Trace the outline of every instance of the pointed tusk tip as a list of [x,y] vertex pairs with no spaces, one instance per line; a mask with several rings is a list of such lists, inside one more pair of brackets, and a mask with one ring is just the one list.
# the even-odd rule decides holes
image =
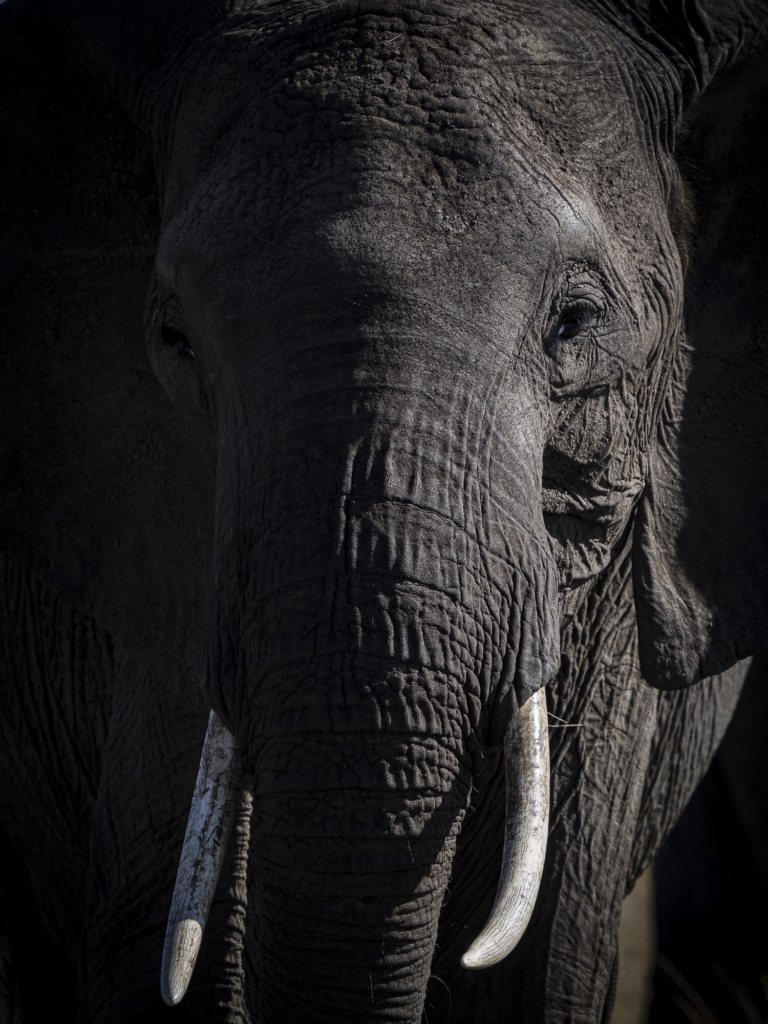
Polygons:
[[186,991],[179,991],[169,992],[164,984],[161,987],[161,994],[164,1003],[169,1006],[174,1006],[180,1003]]
[[164,1002],[170,1006],[175,1006],[183,999],[193,972],[202,939],[202,928],[198,921],[191,919],[186,919],[179,922],[173,931],[169,930],[166,938],[161,979],[161,994]]
[[462,967],[469,970],[477,969],[483,965],[478,963],[476,957],[468,950],[462,957],[460,962]]
[[494,965],[504,958],[504,954],[498,956],[498,951],[481,947],[477,948],[477,943],[473,943],[461,958],[461,966],[466,969],[471,970],[480,970]]

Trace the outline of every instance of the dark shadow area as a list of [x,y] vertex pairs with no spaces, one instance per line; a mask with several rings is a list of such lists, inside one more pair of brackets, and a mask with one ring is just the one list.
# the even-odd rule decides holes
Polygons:
[[763,1024],[768,1018],[768,823],[768,747],[765,743],[765,723],[768,719],[768,656],[762,655],[754,660],[732,723],[710,769],[660,853],[656,863],[656,888],[658,956],[649,1024]]
[[0,1023],[11,1024],[75,1024],[77,1012],[77,970],[50,937],[38,908],[32,884],[24,864],[4,834],[0,830]]

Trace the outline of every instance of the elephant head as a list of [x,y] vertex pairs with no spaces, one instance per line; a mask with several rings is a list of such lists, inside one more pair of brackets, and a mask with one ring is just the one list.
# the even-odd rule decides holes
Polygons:
[[[590,640],[570,629],[593,588],[635,531],[635,598],[644,676],[653,686],[682,688],[764,645],[767,616],[746,607],[755,569],[710,546],[700,572],[701,537],[729,528],[729,498],[710,522],[690,497],[719,484],[686,464],[686,416],[695,362],[684,339],[690,203],[675,157],[682,116],[744,42],[759,39],[757,14],[659,11],[643,4],[263,3],[187,6],[170,0],[162,5],[77,4],[51,15],[72,59],[116,98],[149,137],[158,177],[161,217],[144,318],[150,364],[175,410],[173,444],[185,457],[166,461],[181,504],[155,522],[150,502],[130,566],[111,550],[85,597],[65,557],[50,560],[53,585],[183,687],[197,662],[211,719],[167,946],[165,998],[179,1001],[195,959],[243,776],[253,796],[249,854],[259,1020],[419,1020],[456,843],[488,751],[506,742],[511,802],[504,884],[528,889],[522,914],[503,886],[489,931],[508,931],[491,953],[475,944],[465,964],[484,967],[510,951],[530,915],[543,859],[547,784],[543,691],[566,659],[586,658]],[[159,577],[148,611],[117,578]],[[40,545],[36,526],[21,524],[17,546]],[[206,516],[211,540],[190,541],[196,516]],[[607,629],[631,612],[622,607],[605,610]],[[759,535],[759,498],[744,530]],[[186,490],[211,496],[184,506]]]

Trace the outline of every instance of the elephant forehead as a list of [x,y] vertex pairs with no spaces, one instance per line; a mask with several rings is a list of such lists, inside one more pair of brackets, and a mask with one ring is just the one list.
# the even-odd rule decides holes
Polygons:
[[187,281],[190,294],[200,298],[213,286],[212,302],[228,305],[228,319],[244,297],[243,286],[262,303],[263,313],[278,294],[307,295],[307,284],[326,280],[332,290],[373,286],[417,299],[423,295],[462,311],[478,325],[484,321],[506,336],[519,330],[519,311],[534,312],[554,263],[566,257],[601,262],[607,250],[602,215],[585,189],[530,164],[507,145],[505,169],[442,156],[424,146],[386,137],[323,141],[293,161],[274,151],[266,155],[248,140],[193,192],[183,217],[165,233],[157,257],[161,275]]
[[[573,24],[550,23],[532,5],[492,6],[475,22],[449,3],[441,13],[383,12],[365,4],[323,4],[323,21],[302,4],[292,5],[304,27],[287,24],[276,34],[265,31],[258,45],[250,35],[218,74],[239,97],[228,104],[225,90],[215,107],[223,113],[213,126],[200,117],[209,74],[200,75],[201,103],[188,96],[178,140],[196,159],[195,180],[157,253],[160,275],[202,310],[213,323],[248,319],[253,302],[267,316],[273,300],[306,290],[306,282],[384,286],[399,294],[439,295],[457,315],[469,317],[507,347],[549,300],[556,264],[571,260],[613,266],[620,277],[632,276],[641,261],[659,261],[658,235],[666,231],[663,201],[635,128],[637,110],[616,43],[592,25],[573,47]],[[190,146],[190,135],[202,132],[211,138]],[[637,257],[625,251],[630,237]]]
[[[262,170],[269,172],[270,156],[288,147],[299,147],[290,161],[276,160],[282,174],[293,168],[303,181],[309,166],[330,160],[338,172],[338,154],[329,143],[344,138],[346,170],[354,170],[355,141],[378,134],[408,145],[421,141],[433,156],[444,160],[448,177],[451,163],[490,168],[502,172],[516,151],[527,151],[537,166],[547,157],[556,168],[578,157],[585,165],[595,162],[596,146],[603,161],[607,152],[625,153],[636,118],[630,74],[617,42],[598,20],[576,10],[559,19],[531,4],[486,4],[472,12],[463,4],[398,5],[387,10],[371,3],[281,4],[280,25],[266,24],[262,4],[249,13],[256,24],[243,26],[213,50],[185,87],[178,117],[178,138],[185,153],[197,153],[201,165],[237,142],[246,164],[253,165],[248,139],[255,141]],[[395,162],[406,167],[411,162],[399,155]]]
[[[515,121],[511,101],[525,97],[524,106],[535,111],[539,120],[561,120],[564,114],[578,132],[594,130],[596,117],[617,121],[617,91],[623,94],[618,42],[601,20],[575,8],[559,11],[526,2],[480,4],[415,2],[384,7],[378,3],[342,1],[284,4],[280,27],[261,25],[260,37],[243,43],[244,62],[268,95],[277,98],[283,121],[326,110],[342,118],[371,107],[384,118],[429,125],[433,131],[483,127],[501,135]],[[606,78],[614,86],[605,97]],[[272,111],[275,125],[281,115]]]
[[[526,64],[519,52],[502,63],[485,53],[484,63],[458,58],[428,61],[405,35],[397,43],[397,74],[380,53],[357,47],[355,60],[327,49],[312,53],[267,88],[257,87],[255,100],[243,110],[225,160],[219,163],[215,177],[235,182],[241,196],[268,206],[264,213],[285,217],[293,208],[306,218],[318,183],[343,196],[347,203],[401,203],[429,214],[437,210],[448,230],[459,233],[491,211],[495,220],[508,209],[516,217],[521,205],[563,209],[560,226],[580,221],[584,199],[575,202],[574,191],[585,193],[593,182],[596,161],[607,166],[613,153],[625,165],[628,149],[637,148],[634,111],[613,60],[606,60],[590,74],[566,60],[553,60],[554,73],[539,64]],[[446,205],[462,209],[447,225]],[[424,76],[432,62],[436,68],[431,80]]]

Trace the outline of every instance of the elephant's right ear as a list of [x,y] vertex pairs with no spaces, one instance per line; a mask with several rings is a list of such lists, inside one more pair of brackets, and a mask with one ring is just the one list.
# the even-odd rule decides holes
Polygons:
[[685,285],[685,329],[650,458],[650,476],[635,523],[633,567],[642,674],[649,683],[665,689],[685,686],[724,670],[741,659],[768,647],[768,49],[754,52],[716,76],[704,95],[693,104],[677,155],[693,201],[696,220],[688,243],[692,258]]
[[151,369],[144,344],[144,309],[160,228],[157,181],[149,142],[114,97],[70,56],[36,0],[7,0],[0,4],[0,221],[0,364],[0,546],[39,577],[64,601],[90,616],[132,654],[153,665],[157,678],[185,676],[195,681],[213,517],[213,479]]

